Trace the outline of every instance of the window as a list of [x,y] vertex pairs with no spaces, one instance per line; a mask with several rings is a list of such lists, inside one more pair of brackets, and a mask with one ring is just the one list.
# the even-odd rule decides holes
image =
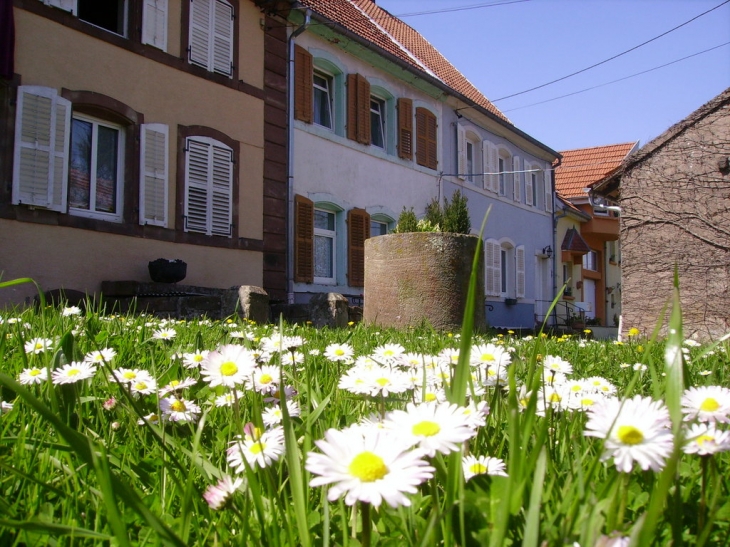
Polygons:
[[484,176],[484,189],[497,193],[500,189],[500,175],[498,159],[499,157],[499,151],[494,143],[484,140],[482,143],[482,154],[484,165],[484,170],[486,174]]
[[413,156],[413,103],[411,99],[405,98],[399,98],[397,103],[398,119],[398,154],[399,158],[407,160],[412,160]]
[[499,186],[498,191],[500,196],[510,196],[513,192],[513,188],[512,184],[514,180],[513,167],[513,162],[512,158],[506,150],[503,149],[498,152],[497,161],[498,184]]
[[388,235],[388,223],[375,220],[371,220],[370,227],[370,237],[374,237],[382,235]]
[[208,137],[188,137],[186,141],[185,160],[184,231],[207,234],[232,237],[233,150],[221,142]]
[[458,166],[459,178],[475,184],[482,171],[482,164],[481,151],[479,147],[480,138],[477,134],[464,128],[461,126],[457,126],[458,142]]
[[122,204],[124,141],[122,128],[94,118],[74,114],[71,126],[70,159],[68,182],[68,205],[70,213],[95,218],[117,221],[122,219]]
[[124,36],[126,32],[127,23],[126,20],[127,9],[125,0],[113,0],[109,1],[89,0],[77,0],[78,18],[108,31]]
[[583,269],[588,270],[594,271],[598,271],[597,263],[598,265],[597,256],[597,251],[591,251],[583,255]]
[[386,120],[385,101],[379,97],[371,96],[370,101],[370,117],[371,139],[371,145],[384,149],[386,149]]
[[502,261],[501,246],[499,242],[493,239],[489,239],[485,241],[485,296],[500,296],[502,292]]
[[231,77],[233,73],[233,55],[234,11],[232,5],[224,0],[191,0],[190,7],[190,20],[188,50],[188,58],[190,63],[204,68],[209,71]]
[[522,198],[521,199],[522,191],[522,176],[520,162],[520,158],[517,156],[513,156],[513,197],[514,201],[520,203]]
[[532,187],[531,185],[532,203],[533,205],[537,206],[538,200],[538,173],[531,173]]
[[333,118],[332,89],[333,80],[332,76],[318,70],[313,73],[313,104],[314,110],[313,119],[314,123],[333,130]]
[[314,281],[318,283],[325,283],[330,284],[335,283],[336,237],[336,230],[335,226],[336,216],[334,212],[315,208],[314,211]]
[[499,188],[499,195],[506,195],[506,185],[505,162],[504,158],[500,157],[498,159],[498,166]]
[[416,158],[417,164],[431,169],[437,169],[438,163],[437,150],[437,120],[435,115],[427,109],[419,106],[416,110]]
[[470,141],[466,141],[466,170],[467,180],[473,183],[474,165],[474,144]]
[[536,166],[525,163],[525,204],[532,206],[538,206],[539,178],[539,173]]

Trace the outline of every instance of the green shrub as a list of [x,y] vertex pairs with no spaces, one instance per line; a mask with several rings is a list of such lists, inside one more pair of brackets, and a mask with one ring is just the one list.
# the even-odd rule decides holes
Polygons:
[[469,234],[471,231],[471,224],[467,204],[468,198],[462,194],[458,188],[452,196],[451,202],[446,198],[444,199],[442,231],[463,234]]
[[467,204],[468,198],[463,195],[459,189],[452,196],[451,201],[445,197],[443,208],[438,200],[434,198],[427,204],[424,218],[418,221],[412,207],[409,211],[404,208],[399,217],[394,233],[421,232],[445,232],[465,234],[471,233],[471,224]]
[[400,213],[397,224],[393,232],[396,233],[405,233],[418,231],[418,220],[412,208],[408,210],[404,207],[402,212]]

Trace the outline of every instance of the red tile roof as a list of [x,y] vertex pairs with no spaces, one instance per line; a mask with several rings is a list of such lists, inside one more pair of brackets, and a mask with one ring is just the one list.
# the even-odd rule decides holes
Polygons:
[[376,4],[373,0],[300,0],[301,4],[307,7],[380,47],[416,68],[437,78],[458,93],[463,95],[491,113],[510,123],[507,117],[501,112],[462,74],[421,35],[414,29]]
[[638,142],[631,142],[618,144],[577,149],[559,152],[563,157],[561,165],[555,169],[556,190],[568,199],[582,197],[586,197],[583,189],[602,179],[619,167],[628,154],[637,146]]

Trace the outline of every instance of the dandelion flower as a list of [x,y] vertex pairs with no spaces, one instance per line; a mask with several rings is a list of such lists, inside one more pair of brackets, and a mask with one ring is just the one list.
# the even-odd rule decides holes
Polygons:
[[460,449],[457,445],[473,437],[475,432],[471,427],[469,415],[464,412],[464,408],[454,404],[445,403],[439,404],[424,404],[416,405],[412,403],[408,403],[406,410],[394,410],[385,417],[385,427],[394,431],[401,437],[412,445],[418,445],[429,457],[433,457],[437,452],[447,454]]
[[696,419],[702,422],[726,423],[730,422],[730,389],[719,386],[704,386],[700,387],[693,387],[686,390],[682,397],[681,402],[685,415],[684,420],[689,421]]
[[52,380],[55,385],[75,383],[93,377],[96,371],[95,365],[85,362],[72,362],[54,370],[52,373]]
[[34,338],[24,343],[25,354],[39,354],[43,352],[51,350],[53,346],[53,340],[45,338]]
[[692,425],[685,435],[687,442],[683,448],[684,452],[690,454],[697,454],[701,456],[710,455],[714,454],[718,452],[730,450],[730,432],[717,430],[714,423],[707,424],[702,423]]
[[636,461],[643,470],[658,471],[662,469],[665,461],[673,449],[673,436],[670,430],[671,424],[668,412],[664,404],[647,397],[637,395],[630,399],[622,401],[618,399],[604,399],[588,409],[588,420],[584,434],[605,439],[605,451],[601,459],[613,458],[618,471],[629,473]]
[[242,437],[238,436],[231,444],[227,451],[227,462],[236,472],[241,473],[245,471],[244,458],[249,467],[258,466],[262,468],[268,467],[273,462],[277,461],[285,449],[284,440],[284,431],[282,427],[276,427],[259,434],[258,430],[250,434],[246,434]]
[[220,346],[218,350],[211,352],[208,357],[201,365],[201,374],[211,387],[222,385],[230,388],[238,384],[242,384],[250,375],[256,365],[255,361],[247,350],[241,346],[233,345],[229,345]]
[[341,431],[330,428],[325,434],[325,438],[314,442],[322,453],[308,452],[305,468],[315,476],[309,483],[313,487],[329,485],[328,500],[332,502],[345,495],[345,504],[352,505],[358,501],[365,502],[377,507],[384,501],[392,507],[409,506],[412,502],[404,495],[416,493],[418,485],[431,478],[435,470],[424,460],[422,451],[409,449],[410,444],[406,442],[398,435],[376,427],[359,427]]
[[329,344],[325,350],[324,356],[331,361],[336,362],[347,362],[351,360],[354,354],[353,348],[348,344]]
[[160,409],[164,417],[171,421],[196,421],[201,410],[198,405],[191,401],[171,396],[160,400]]
[[33,368],[28,368],[22,371],[18,379],[19,383],[24,385],[35,384],[39,384],[43,382],[47,379],[47,368],[31,367]]
[[215,485],[209,486],[203,494],[204,499],[211,509],[217,510],[224,506],[230,498],[244,483],[244,479],[240,478],[232,479],[230,476],[226,475]]
[[462,458],[462,464],[465,480],[467,481],[477,475],[494,475],[507,476],[505,464],[503,460],[497,458],[482,456],[477,457],[469,455]]

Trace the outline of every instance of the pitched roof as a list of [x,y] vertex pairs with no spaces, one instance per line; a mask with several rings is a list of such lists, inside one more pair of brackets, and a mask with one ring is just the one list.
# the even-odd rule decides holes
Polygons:
[[561,250],[576,253],[584,254],[591,251],[590,247],[575,228],[571,228],[567,230],[561,245]]
[[576,149],[560,152],[563,158],[561,163],[555,170],[555,176],[556,190],[568,199],[586,196],[583,189],[604,178],[620,166],[629,153],[638,145],[638,141],[618,144]]
[[505,115],[498,109],[432,45],[414,29],[376,4],[374,0],[299,0],[300,4],[311,9],[379,47],[415,68],[436,78],[452,89],[506,122],[511,123]]

